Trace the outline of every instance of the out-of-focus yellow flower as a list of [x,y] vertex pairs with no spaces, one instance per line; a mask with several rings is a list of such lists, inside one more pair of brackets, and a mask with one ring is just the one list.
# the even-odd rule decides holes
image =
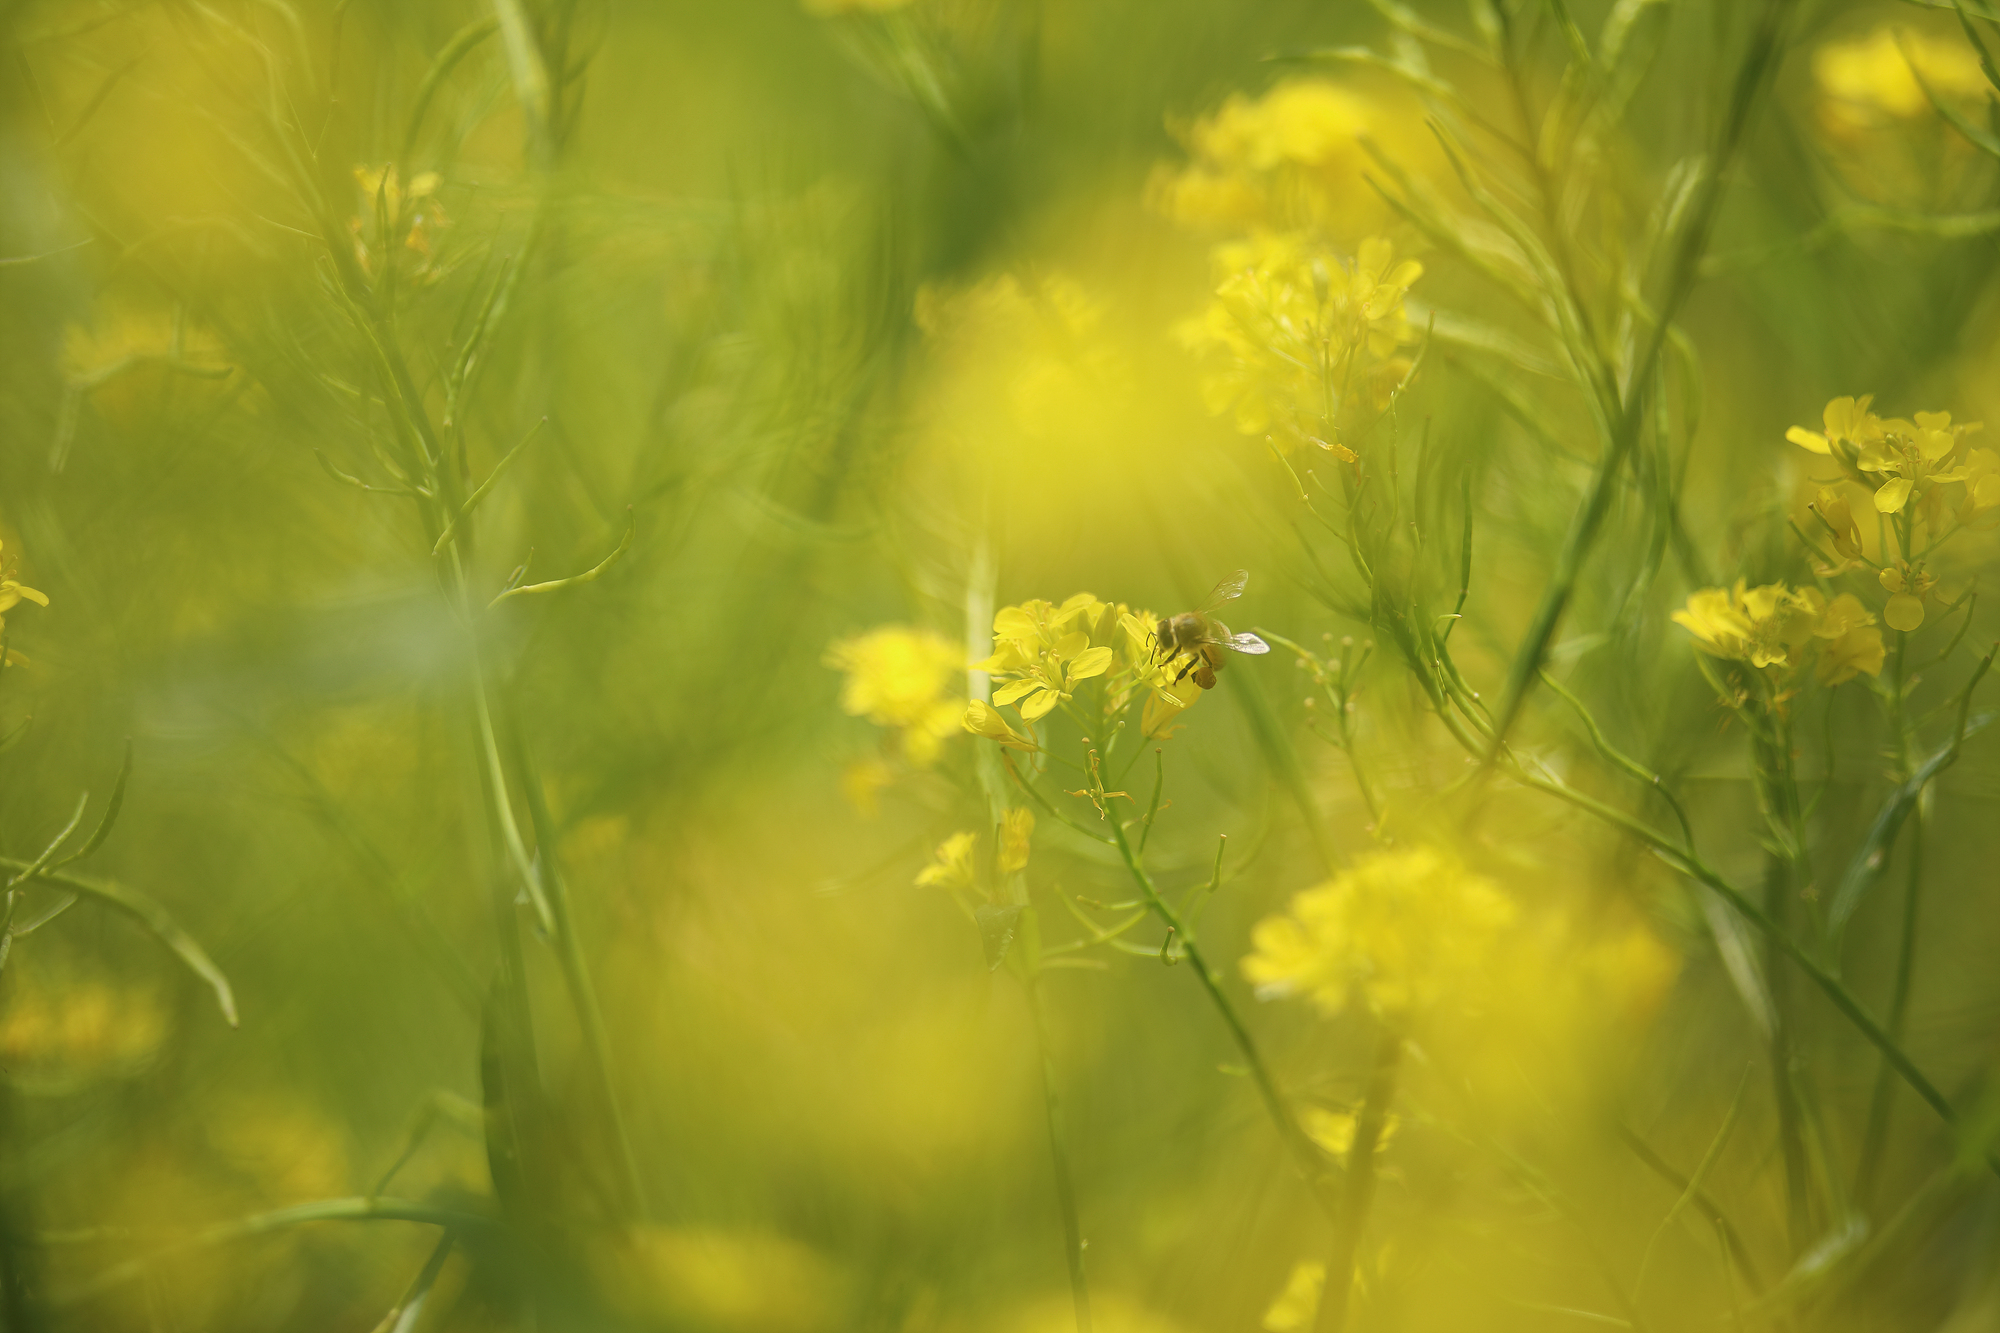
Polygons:
[[915,882],[918,886],[944,888],[955,892],[972,890],[976,885],[977,878],[975,858],[977,835],[971,832],[959,832],[951,835],[934,851],[932,861],[917,876]]
[[[1301,1117],[1301,1126],[1312,1141],[1337,1159],[1344,1159],[1352,1147],[1358,1122],[1358,1116],[1352,1112],[1337,1112],[1321,1107],[1307,1107]],[[1376,1146],[1378,1152],[1384,1149],[1400,1124],[1398,1117],[1391,1113],[1386,1116]]]
[[1874,627],[1875,618],[1853,594],[1841,593],[1829,602],[1814,629],[1815,638],[1821,641],[1815,671],[1820,683],[1830,686],[1841,684],[1858,674],[1879,675],[1885,658],[1885,647],[1879,630]]
[[1821,607],[1813,590],[1793,591],[1781,583],[1750,588],[1740,579],[1732,589],[1710,588],[1692,593],[1685,608],[1672,613],[1671,619],[1693,633],[1697,646],[1706,653],[1723,659],[1747,661],[1757,667],[1789,665],[1791,651],[1809,641]]
[[1987,449],[1971,449],[1967,454],[1964,469],[1964,497],[1957,513],[1958,522],[1968,527],[1984,530],[2000,524],[2000,453]]
[[1941,39],[1922,32],[1883,25],[1862,37],[1823,44],[1814,54],[1811,67],[1820,93],[1819,114],[1822,126],[1832,138],[1850,141],[1866,133],[1931,113],[1933,107],[1923,85],[1944,100],[1959,102],[1983,101],[1988,87],[1976,52],[1962,40]]
[[1324,1264],[1314,1261],[1299,1261],[1294,1267],[1283,1290],[1267,1310],[1262,1320],[1262,1327],[1272,1333],[1289,1333],[1309,1327],[1315,1318],[1325,1279]]
[[914,302],[914,321],[937,345],[978,363],[978,378],[1006,403],[1008,424],[1032,440],[1060,440],[1074,437],[1080,424],[1089,430],[1104,425],[1104,406],[1130,378],[1125,360],[1103,333],[1107,307],[1073,280],[1056,273],[1024,277],[1004,273],[959,290],[926,283]]
[[1430,157],[1435,150],[1423,137],[1410,134],[1407,109],[1324,78],[1287,79],[1256,99],[1238,93],[1181,133],[1189,161],[1182,167],[1158,166],[1147,186],[1148,204],[1156,211],[1184,225],[1214,231],[1307,228],[1349,237],[1368,233],[1387,220],[1386,207],[1364,178],[1370,162],[1364,139],[1393,148],[1399,158]]
[[996,866],[1003,875],[1024,870],[1029,860],[1035,819],[1031,810],[1023,807],[1014,807],[1005,811],[1001,826]]
[[1375,1015],[1396,1022],[1445,1004],[1477,1009],[1488,990],[1488,974],[1501,936],[1517,915],[1514,904],[1492,883],[1436,849],[1416,848],[1374,853],[1327,884],[1295,895],[1286,914],[1265,918],[1253,931],[1254,952],[1243,959],[1243,972],[1264,997],[1303,995],[1328,1015],[1342,1011],[1356,994]]
[[[1349,462],[1356,456],[1337,439],[1341,411],[1358,391],[1380,405],[1384,383],[1392,390],[1409,368],[1394,352],[1413,338],[1404,309],[1404,293],[1423,271],[1415,260],[1396,262],[1389,242],[1380,238],[1364,239],[1351,263],[1312,245],[1303,234],[1259,232],[1246,240],[1219,245],[1213,254],[1219,282],[1207,311],[1179,327],[1180,338],[1190,349],[1221,363],[1203,382],[1203,393],[1213,413],[1232,412],[1238,429],[1247,434],[1268,434],[1285,449],[1309,441]],[[1388,382],[1377,371],[1400,364],[1400,372]]]
[[842,708],[851,715],[864,716],[876,724],[900,729],[904,757],[917,768],[929,767],[938,757],[942,741],[957,732],[964,709],[951,683],[965,668],[964,654],[955,644],[929,631],[891,625],[830,645],[824,663],[847,674],[841,693]]
[[[358,262],[365,272],[374,273],[375,255],[386,243],[381,224],[384,218],[392,233],[408,219],[401,244],[427,261],[431,258],[436,234],[451,223],[436,195],[442,179],[436,171],[418,172],[403,188],[394,163],[376,167],[358,165],[352,170],[360,199],[359,213],[349,223]],[[427,266],[419,265],[418,277],[431,276]]]
[[1833,487],[1821,487],[1810,507],[1842,562],[1821,572],[1827,578],[1852,567],[1860,561],[1863,551],[1860,533],[1847,498]]
[[1938,581],[1919,564],[1900,561],[1880,571],[1878,580],[1883,588],[1892,594],[1884,608],[1883,619],[1894,629],[1905,632],[1913,631],[1920,627],[1925,617],[1925,603]]
[[883,789],[893,784],[895,776],[893,769],[879,757],[852,762],[843,769],[840,784],[843,795],[857,812],[865,817],[872,818],[879,812],[879,795]]
[[590,1248],[590,1266],[616,1313],[645,1327],[697,1328],[718,1333],[807,1333],[847,1325],[852,1284],[847,1275],[816,1250],[771,1231],[647,1227],[625,1228]]
[[1702,589],[1690,595],[1686,608],[1672,613],[1672,620],[1690,631],[1699,650],[1718,658],[1748,662],[1753,667],[1786,669],[1802,666],[1807,648],[1819,649],[1818,676],[1823,684],[1840,684],[1858,673],[1879,674],[1884,649],[1872,614],[1851,594],[1839,594],[1831,602],[1813,588],[1791,589],[1781,583],[1750,588],[1742,579],[1731,588]]
[[0,1017],[0,1059],[13,1079],[41,1084],[69,1084],[138,1071],[151,1060],[168,1034],[168,1016],[149,994],[91,978],[48,978],[17,963],[9,976],[19,972]]

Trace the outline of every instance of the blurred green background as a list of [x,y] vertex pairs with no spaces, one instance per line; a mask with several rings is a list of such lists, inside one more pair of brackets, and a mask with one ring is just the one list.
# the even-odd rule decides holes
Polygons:
[[[413,1222],[329,1223],[188,1248],[85,1298],[91,1277],[220,1222],[315,1199],[367,1194],[429,1123],[390,1193],[477,1210],[492,1188],[479,1134],[481,1003],[497,961],[464,641],[411,501],[339,480],[392,486],[377,450],[392,433],[296,181],[310,179],[370,259],[385,249],[356,169],[438,172],[419,248],[405,244],[396,325],[413,366],[442,373],[501,273],[535,235],[454,425],[475,478],[536,430],[481,511],[474,591],[589,569],[633,526],[631,551],[594,583],[494,608],[484,666],[541,772],[651,1212],[642,1226],[612,1227],[607,1144],[553,952],[527,941],[531,989],[579,1291],[543,1328],[1027,1330],[1072,1328],[1029,1009],[948,900],[909,881],[959,818],[947,777],[971,761],[958,737],[937,772],[901,775],[870,816],[842,795],[842,772],[880,751],[877,730],[840,712],[827,643],[889,621],[967,639],[966,587],[990,566],[1000,603],[1086,591],[1170,612],[1236,566],[1253,571],[1240,619],[1305,642],[1369,631],[1311,599],[1269,454],[1208,413],[1173,327],[1208,298],[1207,234],[1162,214],[1158,183],[1196,119],[1290,77],[1334,78],[1378,101],[1377,138],[1435,171],[1416,100],[1382,76],[1269,57],[1389,37],[1369,7],[1297,0],[922,0],[890,13],[811,13],[788,0],[528,6],[551,59],[547,124],[523,116],[501,35],[473,45],[409,121],[433,57],[487,12],[471,3],[10,2],[0,27],[0,540],[48,605],[11,611],[0,729],[33,722],[0,761],[0,851],[30,858],[135,755],[120,822],[90,866],[165,903],[235,984],[241,1029],[154,938],[89,901],[16,945],[0,981],[4,1217],[24,1328],[368,1330],[419,1272],[437,1233]],[[1812,493],[1784,430],[1843,392],[1996,420],[1992,239],[1825,224],[1860,206],[1971,216],[1995,205],[1995,173],[1925,108],[1886,130],[1830,122],[1812,51],[1891,23],[1960,43],[1953,19],[1909,5],[1820,3],[1803,15],[1721,216],[1712,274],[1684,316],[1705,377],[1683,502],[1692,545],[1615,640],[1630,552],[1595,570],[1555,660],[1627,746],[1679,779],[1745,881],[1760,859],[1743,766],[1665,613],[1697,582],[1786,575],[1784,515]],[[1522,1073],[1528,1092],[1455,1120],[1447,1070],[1393,1145],[1368,1328],[1581,1327],[1652,1245],[1646,1301],[1660,1328],[1705,1327],[1732,1309],[1709,1235],[1651,1237],[1677,1194],[1617,1139],[1629,1124],[1685,1172],[1701,1158],[1756,1047],[1712,944],[1661,866],[1514,792],[1482,817],[1521,894],[1647,929],[1634,1016]],[[1110,1333],[1253,1328],[1324,1233],[1214,1015],[1184,972],[1117,955],[1048,981],[1099,1326]],[[1356,1082],[1365,1035],[1250,996],[1234,969],[1251,925],[1327,872],[1256,716],[1290,734],[1325,843],[1345,858],[1370,832],[1343,758],[1309,736],[1284,654],[1243,664],[1176,742],[1156,866],[1175,888],[1202,878],[1218,832],[1243,849],[1204,936],[1290,1086],[1338,1098]],[[1459,647],[1469,671],[1498,683],[1574,504],[1590,439],[1580,408],[1537,380],[1565,459],[1505,414],[1489,387],[1440,356],[1412,391],[1437,436],[1477,476],[1480,581]],[[1975,741],[1938,794],[1910,1049],[1943,1087],[1977,1105],[2000,1048],[1994,761]],[[1941,1200],[1836,1303],[1742,1322],[1891,1329],[1995,1327],[1999,1193],[1938,1169],[1956,1148],[1904,1093],[1876,1228],[1921,1186]],[[1668,3],[1658,62],[1604,172],[1641,216],[1716,117],[1750,6]],[[1789,1268],[1767,1113],[1753,1102],[1711,1184],[1773,1280]],[[1822,826],[1844,847],[1884,793],[1881,728],[1860,696],[1829,710]],[[1443,782],[1456,763],[1387,666],[1372,679],[1366,731],[1397,783]],[[419,1327],[528,1328],[503,1269],[459,1255]],[[1816,1011],[1806,1038],[1829,1104],[1858,1125],[1877,1065],[1853,1034]],[[1853,929],[1844,976],[1880,1005],[1896,907],[1884,894]],[[1116,897],[1115,868],[1050,823],[1037,881]],[[918,311],[1010,273],[1028,299],[925,328]],[[1492,304],[1447,258],[1426,254],[1425,304]],[[1372,195],[1358,158],[1343,186],[1357,227],[1416,242]],[[1993,558],[1983,536],[1953,551],[1961,587]],[[1552,708],[1534,726],[1552,756],[1576,727]],[[1571,5],[1592,33],[1611,6]]]

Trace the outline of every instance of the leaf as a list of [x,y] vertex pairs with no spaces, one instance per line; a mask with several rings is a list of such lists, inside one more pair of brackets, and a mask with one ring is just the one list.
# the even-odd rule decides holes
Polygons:
[[84,859],[97,850],[108,836],[120,812],[132,769],[133,757],[132,743],[128,737],[121,767],[103,813],[96,827],[82,846],[54,863],[58,867]]
[[597,565],[583,573],[566,578],[529,585],[507,588],[488,604],[488,609],[511,597],[558,591],[593,581],[610,568],[631,548],[636,523],[628,510],[628,522],[626,530],[618,546]]
[[979,929],[984,953],[989,970],[998,970],[1015,939],[1023,908],[1019,905],[998,906],[991,904],[983,904],[975,910],[975,919]]
[[[103,902],[137,919],[213,990],[223,1015],[232,1028],[240,1025],[230,982],[193,937],[180,927],[166,908],[148,895],[113,882],[44,868],[35,873],[33,879]],[[34,863],[0,856],[0,869],[10,869],[18,873],[32,869]]]
[[1963,740],[1993,722],[2000,714],[1989,712],[1962,721],[1954,739],[1931,756],[1885,801],[1828,905],[1827,938],[1834,942],[1886,867],[1896,837],[1927,783],[1957,760]]

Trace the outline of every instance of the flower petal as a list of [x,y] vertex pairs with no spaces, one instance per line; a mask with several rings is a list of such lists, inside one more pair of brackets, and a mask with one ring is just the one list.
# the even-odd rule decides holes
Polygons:
[[1114,654],[1109,646],[1099,646],[1083,652],[1068,666],[1069,681],[1074,682],[1100,675],[1109,669]]
[[1813,452],[1824,455],[1831,455],[1831,447],[1827,436],[1794,425],[1786,432],[1786,439]]
[[1874,493],[1874,504],[1878,511],[1885,514],[1901,512],[1909,497],[1913,484],[1909,479],[1900,477],[1887,482]]
[[1913,631],[1922,625],[1925,616],[1924,607],[1920,599],[1907,593],[1899,593],[1890,598],[1884,608],[1883,619],[1890,627],[1903,632]]

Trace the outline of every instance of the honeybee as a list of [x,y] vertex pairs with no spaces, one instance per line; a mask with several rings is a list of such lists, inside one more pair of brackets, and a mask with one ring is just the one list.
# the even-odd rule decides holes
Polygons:
[[1175,678],[1174,684],[1191,675],[1196,684],[1204,690],[1215,688],[1216,674],[1225,664],[1222,649],[1258,656],[1270,652],[1269,645],[1253,633],[1232,634],[1227,626],[1212,616],[1214,611],[1242,594],[1247,582],[1247,571],[1239,570],[1220,580],[1199,609],[1159,620],[1154,630],[1158,647],[1170,659],[1185,653],[1190,658]]

